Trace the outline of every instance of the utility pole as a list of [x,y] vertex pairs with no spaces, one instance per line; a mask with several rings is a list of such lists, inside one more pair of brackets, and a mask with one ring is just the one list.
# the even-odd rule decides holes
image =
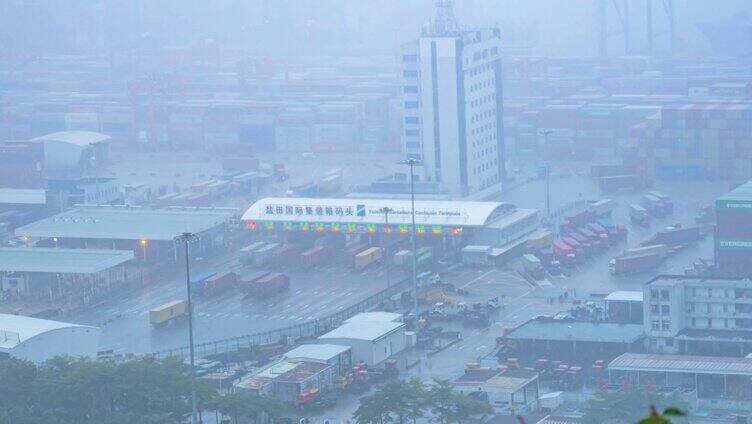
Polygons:
[[[389,252],[385,243],[384,250],[384,254],[385,274],[387,282],[387,288],[391,288],[390,273],[389,268],[390,262],[389,264],[390,259]],[[390,233],[389,224],[389,213],[395,211],[391,208],[387,207],[384,207],[379,210],[385,215],[385,228],[382,235],[383,236]]]
[[411,205],[411,219],[412,223],[411,234],[412,262],[412,281],[414,305],[414,311],[416,322],[418,318],[418,300],[417,277],[416,278],[417,270],[416,236],[415,209],[414,176],[414,166],[420,163],[416,158],[409,158],[399,163],[410,166],[410,183]]
[[[547,162],[544,166],[545,171],[546,187],[546,214],[547,218],[550,218],[550,176],[551,166]],[[539,131],[544,137],[546,147],[548,147],[548,136],[554,131],[547,129]]]
[[193,324],[193,310],[191,293],[190,274],[189,247],[189,242],[198,238],[197,235],[189,232],[185,232],[175,238],[184,243],[186,277],[187,299],[187,305],[189,320],[189,345],[191,376],[191,386],[192,424],[198,424],[198,420],[195,380],[195,354],[194,347]]

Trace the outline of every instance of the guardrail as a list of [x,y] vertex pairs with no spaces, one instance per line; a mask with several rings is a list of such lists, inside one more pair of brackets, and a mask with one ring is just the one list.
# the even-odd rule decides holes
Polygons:
[[[410,286],[411,278],[405,278],[385,289],[355,304],[340,311],[303,323],[258,333],[250,334],[208,342],[194,344],[195,355],[198,357],[229,352],[258,345],[281,342],[290,337],[295,338],[305,338],[314,337],[334,329],[344,321],[359,313],[368,311],[387,300],[394,295],[401,292]],[[178,348],[168,349],[152,352],[154,356],[159,358],[170,357],[189,357],[189,346],[184,346]]]

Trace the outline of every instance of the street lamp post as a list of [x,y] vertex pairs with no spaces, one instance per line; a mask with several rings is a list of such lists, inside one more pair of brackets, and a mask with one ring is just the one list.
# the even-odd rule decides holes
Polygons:
[[191,294],[190,274],[189,253],[189,242],[198,238],[195,233],[185,232],[176,238],[176,239],[184,243],[185,262],[186,271],[187,305],[189,321],[188,325],[189,331],[189,345],[191,376],[191,384],[192,424],[198,424],[197,415],[196,389],[195,384],[195,358],[193,334],[193,310]]
[[[385,260],[384,258],[385,269],[385,274],[387,282],[387,288],[391,287],[389,267],[389,253],[387,248],[385,244],[384,251]],[[391,208],[387,207],[384,207],[379,210],[385,215],[385,227],[384,234],[389,234],[390,230],[389,229],[389,213],[395,211]]]
[[412,281],[414,305],[414,311],[416,322],[418,318],[418,301],[417,278],[416,276],[417,272],[416,236],[415,211],[414,175],[414,167],[420,163],[416,158],[409,158],[399,163],[404,165],[408,165],[410,169],[410,184],[411,206],[411,225],[412,223],[411,234],[412,262]]
[[[551,168],[549,163],[545,164],[546,192],[546,209],[547,215],[546,213],[547,218],[550,218],[550,174]],[[545,146],[548,147],[548,136],[554,131],[550,130],[541,130],[540,134],[544,136]]]

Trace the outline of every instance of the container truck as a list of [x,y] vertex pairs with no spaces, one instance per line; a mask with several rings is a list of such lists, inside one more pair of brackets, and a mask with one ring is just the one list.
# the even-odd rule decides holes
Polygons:
[[216,274],[206,279],[203,286],[203,296],[207,298],[215,296],[235,286],[237,282],[237,273],[229,271],[231,272],[224,272]]
[[669,254],[669,249],[667,245],[663,244],[654,244],[652,245],[644,246],[628,249],[620,256],[639,256],[649,254],[653,254],[657,255],[661,259],[665,258]]
[[279,247],[279,243],[271,243],[254,251],[252,255],[253,257],[253,263],[256,267],[260,267],[268,264],[271,260],[274,253]]
[[662,258],[658,254],[650,253],[651,254],[646,254],[630,256],[622,256],[612,259],[609,264],[609,270],[613,275],[642,272],[650,270],[658,266]]
[[632,190],[642,187],[642,180],[639,175],[631,174],[626,175],[622,175],[603,177],[598,178],[600,190],[605,193],[614,192],[627,189]]
[[249,265],[253,263],[253,253],[257,250],[266,245],[266,243],[259,241],[260,242],[255,242],[242,248],[241,248],[239,257],[240,263],[245,265]]
[[311,269],[319,264],[328,256],[329,250],[326,246],[314,246],[300,254],[300,262],[301,268],[306,269]]
[[643,207],[639,205],[635,204],[630,204],[629,210],[630,220],[634,223],[640,226],[645,227],[650,227],[650,217],[647,210]]
[[247,296],[251,294],[252,286],[253,283],[258,280],[265,277],[271,273],[271,271],[263,270],[254,273],[246,277],[240,278],[238,283],[240,287],[241,293]]
[[700,234],[699,227],[688,227],[686,228],[677,228],[668,230],[658,231],[654,239],[656,243],[664,244],[671,247],[675,247],[686,246],[700,239]]
[[485,266],[489,265],[489,254],[491,251],[491,246],[483,245],[470,245],[463,247],[461,251],[463,264],[469,266]]
[[298,245],[286,243],[282,245],[272,253],[271,260],[274,263],[280,265],[288,264],[293,262],[293,258],[295,257],[299,250]]
[[207,272],[209,273],[198,274],[194,277],[192,277],[190,282],[192,294],[195,296],[203,296],[203,292],[206,280],[215,275],[217,273],[211,272]]
[[611,199],[601,199],[591,204],[589,208],[589,212],[595,217],[601,217],[610,216],[612,211],[616,205],[616,202]]
[[660,201],[660,199],[654,196],[649,194],[644,194],[641,202],[643,207],[649,211],[652,215],[658,218],[666,217],[665,205]]
[[401,250],[395,253],[393,257],[393,263],[398,266],[407,266],[409,261],[411,257],[411,253],[410,251],[405,249],[406,250]]
[[553,241],[554,236],[552,232],[544,229],[540,229],[533,233],[528,239],[526,243],[528,250],[534,251],[542,249],[549,247]]
[[186,314],[187,309],[185,300],[174,300],[152,309],[149,312],[149,319],[151,324],[155,326],[160,326],[168,323]]
[[664,207],[667,214],[672,214],[674,209],[674,204],[670,197],[664,193],[659,191],[652,190],[647,193],[651,195],[660,200]]
[[576,232],[588,240],[594,250],[600,250],[604,248],[607,243],[601,239],[600,235],[595,233],[591,231],[586,227],[579,228]]
[[573,249],[573,253],[575,254],[579,261],[584,255],[585,249],[579,241],[572,237],[563,237],[562,240]]
[[587,224],[586,228],[590,231],[596,234],[600,238],[603,243],[611,244],[615,242],[615,238],[609,237],[609,231],[598,223],[595,222]]
[[354,258],[354,268],[356,271],[360,271],[373,264],[379,262],[382,258],[383,250],[379,247],[371,247],[357,254]]
[[544,270],[540,260],[537,256],[530,254],[524,254],[522,257],[523,265],[525,272],[536,280],[541,280],[544,276]]
[[571,261],[572,256],[576,259],[575,249],[562,240],[558,239],[552,243],[552,249],[555,257],[564,263],[571,263],[574,261]]
[[272,272],[265,276],[244,284],[247,288],[247,292],[249,296],[258,299],[262,299],[270,296],[279,293],[289,290],[290,285],[288,276],[284,274]]
[[354,265],[355,256],[366,249],[370,247],[365,243],[355,243],[345,247],[344,252],[344,259],[346,264],[350,266]]

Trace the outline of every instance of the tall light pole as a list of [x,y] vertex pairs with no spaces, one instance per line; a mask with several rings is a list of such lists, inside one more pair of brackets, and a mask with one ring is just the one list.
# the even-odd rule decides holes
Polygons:
[[[387,283],[387,288],[390,288],[391,284],[390,282],[389,263],[389,253],[387,248],[385,244],[384,251],[385,261],[384,259],[385,267],[385,271]],[[384,214],[385,218],[385,225],[384,234],[389,234],[390,231],[389,226],[389,213],[395,211],[391,208],[387,207],[381,207],[380,212]]]
[[418,300],[417,279],[416,275],[417,271],[416,233],[415,214],[414,172],[414,167],[420,163],[416,158],[408,158],[398,163],[405,165],[408,165],[410,169],[410,183],[411,205],[411,219],[412,223],[411,234],[412,262],[412,284],[413,288],[414,310],[415,318],[417,324],[418,314]]
[[198,238],[196,234],[188,232],[184,232],[180,236],[176,237],[176,241],[182,241],[184,246],[186,273],[187,301],[187,305],[189,320],[189,348],[190,356],[191,378],[191,384],[192,424],[198,424],[197,415],[196,389],[195,384],[195,358],[193,334],[193,310],[191,294],[190,273],[189,250],[189,242]]
[[[547,163],[543,166],[545,167],[546,189],[546,209],[547,215],[546,213],[547,218],[550,218],[550,164]],[[544,136],[545,144],[547,148],[549,144],[548,141],[548,137],[554,130],[541,130],[540,134]]]

